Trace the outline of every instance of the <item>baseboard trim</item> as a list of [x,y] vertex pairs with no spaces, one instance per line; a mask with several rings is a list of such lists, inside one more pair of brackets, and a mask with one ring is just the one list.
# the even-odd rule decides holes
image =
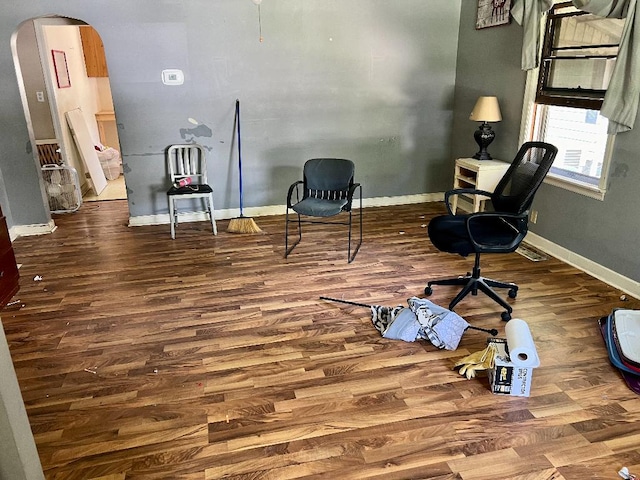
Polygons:
[[528,231],[526,238],[527,243],[544,252],[555,257],[570,265],[575,267],[596,278],[636,298],[640,298],[640,282],[635,281],[597,263],[587,258],[577,254],[538,235]]
[[26,236],[40,235],[49,234],[56,230],[57,227],[52,219],[48,223],[44,224],[38,224],[24,225],[14,226],[9,229],[9,234],[12,241],[19,237]]
[[[363,208],[372,207],[380,207],[397,205],[421,203],[440,202],[444,201],[444,193],[433,193],[429,194],[420,194],[399,196],[387,197],[376,197],[363,199]],[[282,207],[284,210],[285,206]]]
[[[363,199],[363,208],[389,206],[406,204],[423,203],[443,201],[444,193],[434,193],[432,194],[421,194],[390,197],[376,197]],[[248,217],[255,217],[279,215],[283,215],[286,209],[286,205],[270,205],[272,206],[251,207],[243,209],[243,214]],[[169,224],[169,213],[164,214],[135,216],[129,218],[129,227],[150,225]],[[208,214],[201,212],[186,212],[179,215],[179,222],[204,221],[208,221]],[[240,216],[240,209],[225,209],[223,210],[215,210],[214,216],[216,220],[236,218]]]

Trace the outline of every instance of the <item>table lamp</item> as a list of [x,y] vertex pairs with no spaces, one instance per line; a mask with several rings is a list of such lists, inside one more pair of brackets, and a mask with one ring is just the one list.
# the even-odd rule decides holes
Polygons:
[[497,97],[493,96],[481,96],[478,99],[468,119],[472,120],[482,122],[473,135],[479,147],[479,151],[473,156],[474,159],[485,160],[493,159],[487,150],[488,145],[492,142],[495,137],[495,133],[492,129],[488,122],[498,122],[502,119]]

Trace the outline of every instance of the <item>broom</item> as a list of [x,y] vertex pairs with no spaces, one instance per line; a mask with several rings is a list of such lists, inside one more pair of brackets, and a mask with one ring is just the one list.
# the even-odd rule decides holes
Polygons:
[[235,112],[235,117],[237,128],[238,158],[239,181],[240,211],[240,217],[230,219],[227,229],[227,232],[232,233],[264,233],[262,231],[251,217],[245,217],[243,214],[243,195],[242,172],[241,149],[240,111],[240,103],[238,99],[236,99]]

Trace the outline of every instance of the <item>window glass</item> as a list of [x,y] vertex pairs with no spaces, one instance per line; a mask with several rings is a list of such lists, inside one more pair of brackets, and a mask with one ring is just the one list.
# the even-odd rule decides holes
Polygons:
[[598,111],[585,109],[550,105],[538,105],[537,110],[535,132],[534,136],[554,145],[559,149],[550,174],[583,184],[599,188],[602,173],[608,136],[607,131],[608,122],[606,118],[601,116]]
[[609,84],[617,56],[624,20],[600,17],[580,11],[568,3],[562,3],[555,6],[548,15],[543,41],[543,50],[536,103],[575,106],[592,109],[599,109]]

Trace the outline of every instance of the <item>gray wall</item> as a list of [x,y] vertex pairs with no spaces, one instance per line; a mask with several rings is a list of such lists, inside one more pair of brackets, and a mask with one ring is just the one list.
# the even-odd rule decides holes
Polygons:
[[[595,200],[551,185],[543,185],[537,195],[533,206],[539,213],[537,223],[530,225],[531,231],[555,243],[633,280],[640,281],[640,244],[637,240],[640,229],[640,211],[637,207],[639,198],[640,168],[638,153],[640,149],[640,121],[636,121],[636,130],[617,135],[613,155],[609,185],[604,201]],[[467,117],[478,94],[493,94],[498,96],[504,120],[494,125],[497,136],[489,150],[496,158],[511,159],[517,149],[526,74],[519,70],[522,39],[522,28],[513,22],[509,25],[475,31],[476,2],[462,1],[457,71],[452,149],[454,156],[467,156],[477,149],[472,137],[475,126]]]
[[[300,177],[302,163],[313,156],[339,156],[355,160],[357,180],[363,183],[365,197],[404,195],[442,191],[450,181],[442,166],[449,159],[460,1],[443,0],[426,2],[419,0],[276,0],[261,4],[262,43],[259,38],[258,7],[250,0],[184,1],[154,0],[93,2],[89,8],[83,0],[72,0],[56,6],[55,13],[83,20],[95,27],[105,44],[132,216],[167,213],[164,150],[171,143],[198,141],[209,150],[210,171],[218,209],[238,208],[236,153],[233,132],[233,110],[236,97],[241,101],[245,207],[283,204],[287,186]],[[21,21],[51,12],[50,2],[43,0],[0,5],[0,90],[3,107],[0,135],[4,153],[0,166],[5,179],[11,212],[10,225],[37,223],[47,217],[43,206],[16,200],[22,195],[36,198],[37,174],[32,157],[26,150],[27,136],[9,49],[10,36]],[[184,86],[166,86],[160,82],[160,72],[167,68],[183,69],[186,79]],[[11,190],[9,178],[21,184]],[[200,122],[198,127],[188,122],[189,117]]]
[[[491,124],[497,136],[488,149],[493,158],[510,161],[519,147],[519,136],[526,72],[521,71],[520,64],[522,37],[522,28],[513,21],[508,25],[475,30],[477,2],[467,0],[462,2],[455,94],[454,122],[452,133],[452,153],[455,158],[473,156],[479,149],[472,135],[480,123],[469,120],[469,116],[479,96],[494,95],[498,97],[503,121]],[[451,165],[451,177],[453,177],[453,165]]]
[[28,103],[33,130],[36,139],[54,139],[55,135],[49,102],[38,102],[36,92],[40,91],[47,97],[46,87],[44,75],[38,52],[38,46],[36,38],[36,34],[33,22],[24,22],[18,31],[17,44],[17,50]]

